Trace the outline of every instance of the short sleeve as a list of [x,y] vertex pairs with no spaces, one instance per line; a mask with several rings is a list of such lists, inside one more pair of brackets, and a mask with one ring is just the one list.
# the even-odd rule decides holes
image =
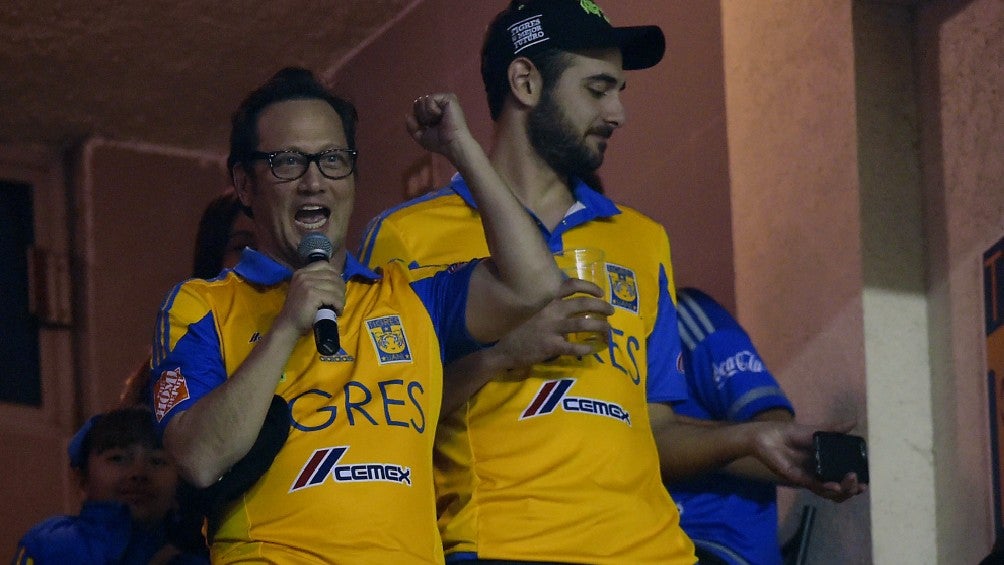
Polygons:
[[660,266],[658,308],[656,322],[652,333],[648,339],[648,368],[647,391],[648,402],[676,402],[685,399],[687,395],[681,355],[681,342],[678,331],[678,320],[676,308],[671,295],[671,282],[664,266]]
[[173,416],[186,409],[226,380],[226,373],[220,349],[220,340],[216,327],[213,311],[207,300],[190,285],[184,283],[174,289],[164,302],[157,319],[153,349],[151,380],[151,395],[152,405],[159,429],[163,431]]

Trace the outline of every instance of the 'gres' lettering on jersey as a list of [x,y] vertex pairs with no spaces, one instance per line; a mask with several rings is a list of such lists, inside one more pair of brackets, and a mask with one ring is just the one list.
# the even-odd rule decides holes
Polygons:
[[346,425],[394,426],[411,428],[420,434],[425,431],[426,421],[424,402],[426,402],[425,389],[420,381],[406,381],[400,379],[392,379],[372,384],[353,380],[348,382],[335,394],[319,388],[310,389],[299,394],[288,402],[292,426],[300,431],[311,432],[324,430],[336,423],[341,413]]

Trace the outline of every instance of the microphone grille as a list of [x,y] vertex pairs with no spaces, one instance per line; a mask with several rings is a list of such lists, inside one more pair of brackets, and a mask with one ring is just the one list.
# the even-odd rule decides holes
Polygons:
[[330,259],[333,251],[332,244],[326,236],[320,233],[313,232],[305,235],[298,246],[298,252],[301,257],[305,259],[311,259],[312,256],[323,255],[326,259]]

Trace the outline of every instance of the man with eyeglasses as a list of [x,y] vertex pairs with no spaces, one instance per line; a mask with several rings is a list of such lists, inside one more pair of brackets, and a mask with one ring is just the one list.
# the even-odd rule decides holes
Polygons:
[[289,150],[278,151],[267,153],[258,151],[251,153],[251,160],[266,160],[274,176],[281,180],[297,180],[305,174],[312,163],[316,164],[322,175],[334,181],[348,176],[353,172],[357,154],[356,150],[346,148],[330,149],[314,154],[305,154],[299,151]]
[[[395,263],[370,271],[345,251],[344,240],[354,197],[355,109],[330,93],[306,69],[286,68],[249,95],[234,114],[229,162],[237,194],[253,214],[257,250],[245,250],[239,265],[214,280],[193,279],[180,284],[168,296],[158,318],[154,346],[152,400],[164,441],[186,478],[202,488],[211,485],[252,449],[275,394],[289,406],[290,434],[265,473],[210,524],[212,562],[329,563],[441,563],[444,555],[436,525],[432,467],[432,444],[439,417],[442,389],[442,362],[494,340],[556,295],[562,277],[545,246],[533,232],[531,220],[492,168],[468,130],[455,97],[435,94],[417,99],[407,126],[413,138],[426,148],[443,154],[465,173],[484,212],[487,237],[495,243],[491,260],[456,265],[444,271],[413,271]],[[326,306],[337,311],[341,346],[333,355],[320,355],[310,334],[317,309]],[[331,260],[310,261],[298,248],[307,234],[323,234],[331,243]]]

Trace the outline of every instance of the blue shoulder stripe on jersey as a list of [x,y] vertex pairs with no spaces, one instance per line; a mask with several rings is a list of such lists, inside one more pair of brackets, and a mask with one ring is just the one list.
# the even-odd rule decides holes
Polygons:
[[158,313],[154,331],[154,337],[152,347],[152,366],[156,366],[164,359],[170,340],[170,322],[168,313],[175,299],[184,283],[178,283],[168,294],[162,303]]
[[392,214],[398,211],[432,199],[453,194],[452,184],[450,185],[414,198],[389,208],[385,210],[373,218],[367,223],[361,243],[357,253],[363,264],[369,264],[371,260],[377,234],[384,220]]
[[[584,210],[588,210],[588,219],[613,216],[622,213],[613,201],[590,187],[578,178],[572,178],[572,192],[578,202],[582,203]],[[477,209],[469,188],[464,180],[459,174],[455,174],[448,188],[455,192],[472,208]],[[581,213],[577,211],[573,216]]]
[[677,300],[679,331],[681,338],[689,350],[693,351],[699,343],[716,330],[715,325],[712,321],[708,311],[709,307],[718,306],[707,295],[691,288],[683,288],[677,290]]
[[648,373],[646,383],[646,393],[648,402],[678,402],[687,399],[685,378],[678,365],[679,359],[682,355],[678,327],[676,308],[668,290],[669,280],[665,264],[659,267],[659,283],[657,315],[652,332],[647,338]]

